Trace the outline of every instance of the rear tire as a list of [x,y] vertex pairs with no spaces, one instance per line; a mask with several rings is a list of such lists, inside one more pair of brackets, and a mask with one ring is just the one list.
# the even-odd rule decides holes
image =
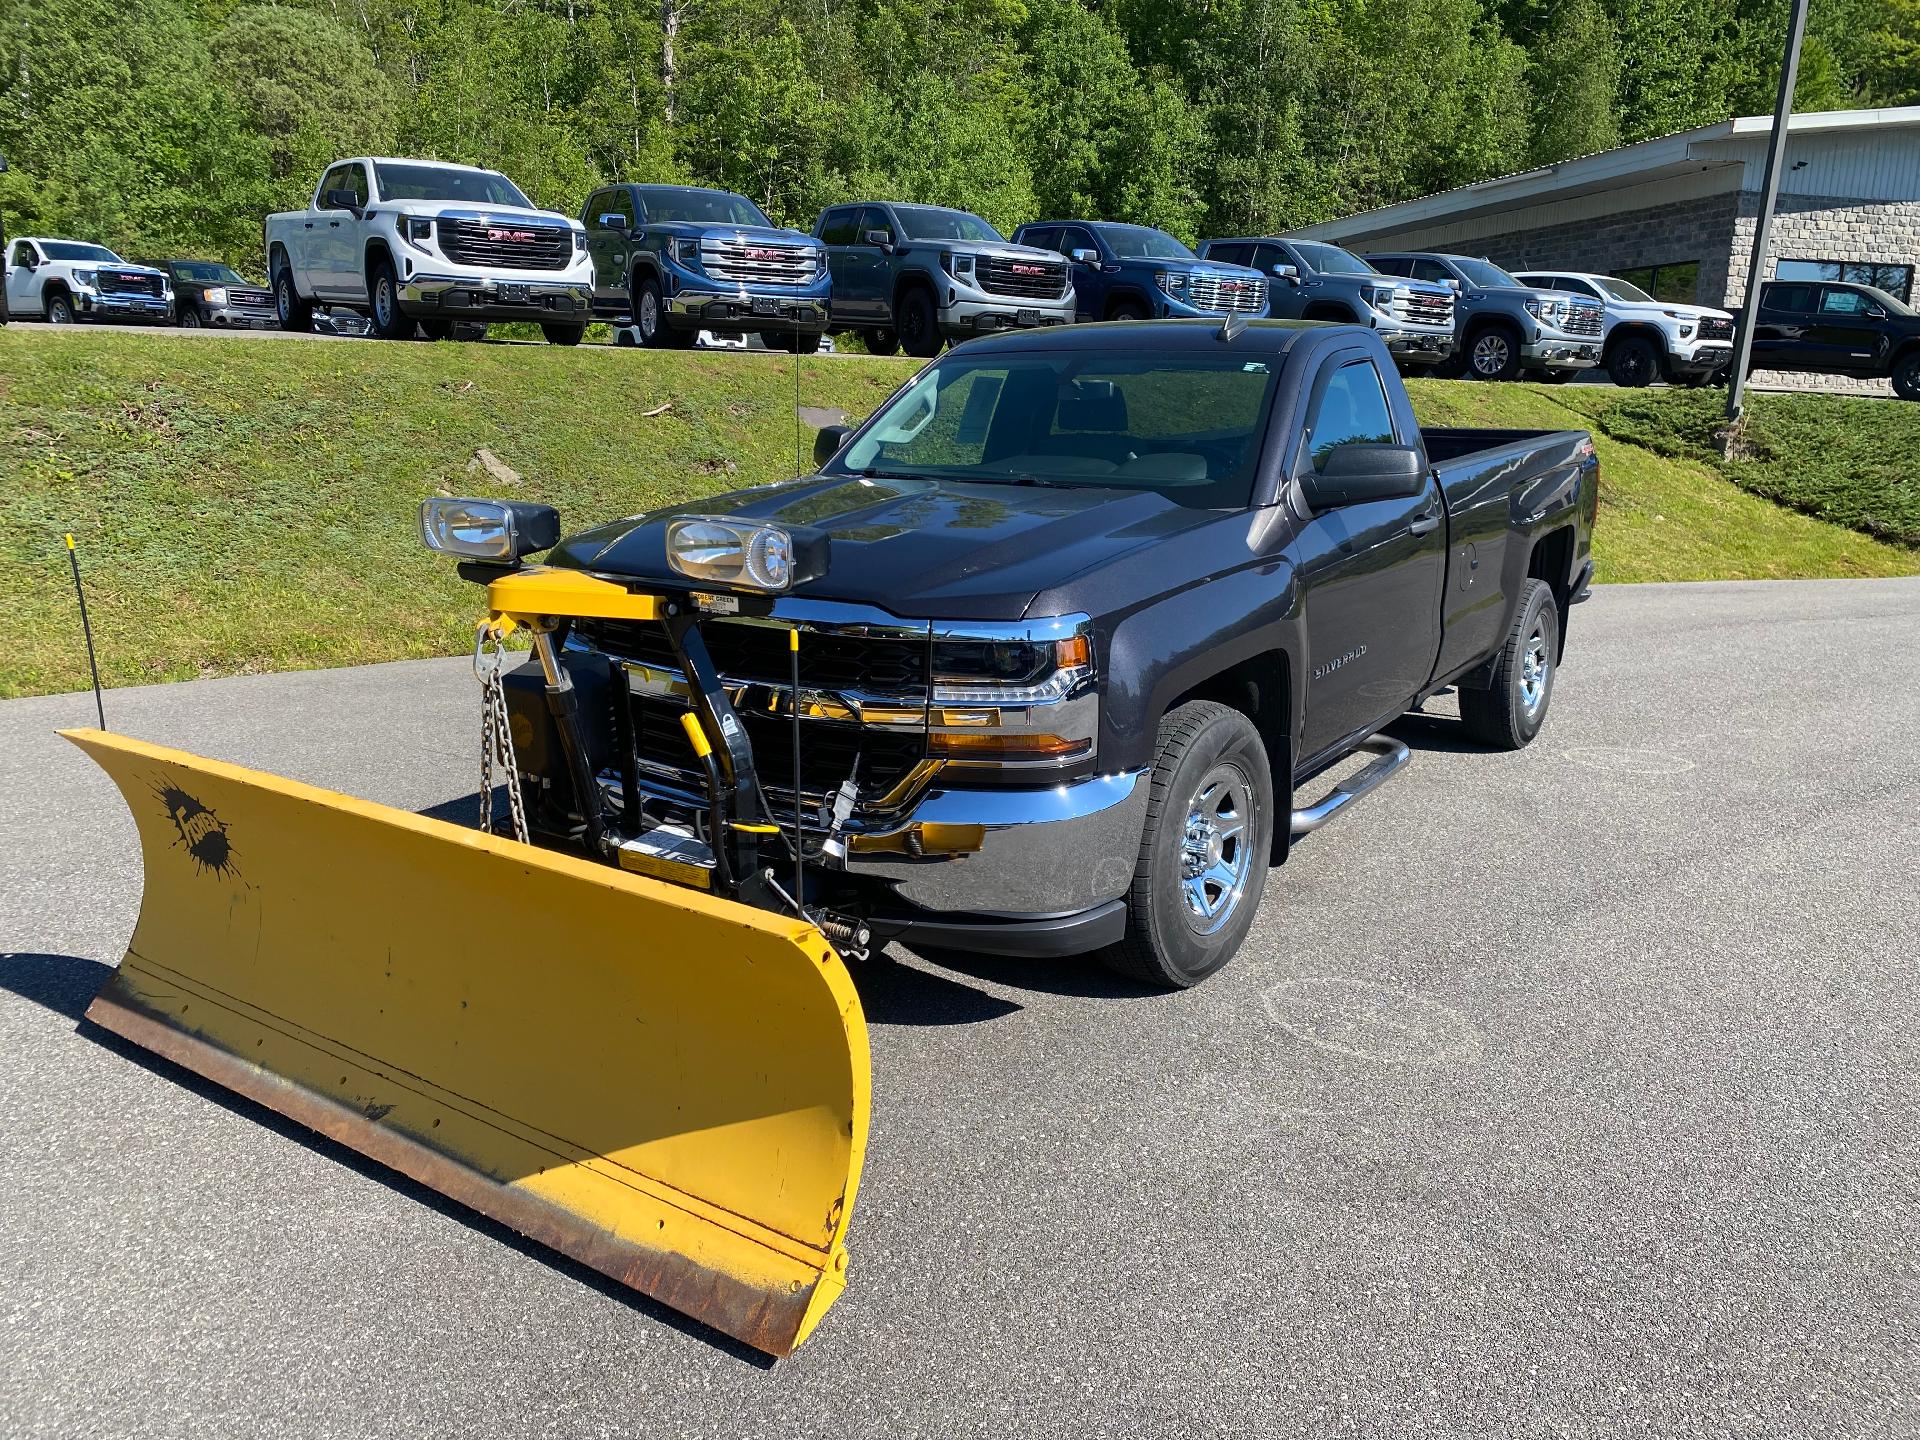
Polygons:
[[560,346],[575,346],[581,343],[587,328],[583,325],[551,323],[542,323],[541,330],[544,337],[549,344]]
[[1920,401],[1920,349],[1913,349],[1896,358],[1890,378],[1893,390],[1900,399],[1911,402]]
[[1662,361],[1660,352],[1648,338],[1642,335],[1630,335],[1617,343],[1609,354],[1606,364],[1609,376],[1615,385],[1622,388],[1645,388],[1661,377]]
[[1263,892],[1271,853],[1274,799],[1269,759],[1258,731],[1243,713],[1214,701],[1196,701],[1179,706],[1161,721],[1146,819],[1133,882],[1126,897],[1130,925],[1126,938],[1098,952],[1102,962],[1117,972],[1154,986],[1186,989],[1231,961],[1246,937]]
[[46,323],[57,325],[71,324],[76,323],[76,317],[71,298],[63,292],[56,292],[46,298],[44,307]]
[[411,340],[416,333],[416,322],[400,308],[397,279],[391,260],[381,257],[374,260],[368,280],[372,330],[380,338],[388,340]]
[[1559,658],[1559,613],[1552,590],[1542,581],[1532,578],[1524,583],[1516,618],[1493,668],[1493,683],[1485,690],[1461,688],[1458,693],[1462,719],[1467,732],[1477,741],[1498,750],[1518,750],[1529,744],[1538,734],[1547,715]]
[[1521,364],[1521,337],[1511,325],[1497,324],[1485,327],[1474,335],[1468,346],[1468,371],[1475,379],[1485,381],[1510,381],[1518,375]]
[[929,359],[938,355],[944,344],[944,338],[940,333],[936,306],[932,293],[923,286],[913,286],[903,294],[899,303],[897,317],[899,338],[906,353],[913,358]]
[[290,266],[283,261],[274,278],[274,290],[277,316],[280,327],[284,330],[303,333],[313,332],[313,316],[311,303],[301,300],[294,284]]
[[763,343],[770,349],[790,354],[813,355],[820,349],[821,337],[819,332],[801,332],[781,331],[777,332],[762,332]]
[[420,330],[428,341],[444,341],[450,339],[453,333],[454,322],[444,317],[435,317],[418,322]]
[[869,353],[876,356],[889,357],[898,353],[900,346],[899,336],[892,328],[881,327],[860,332],[860,337]]

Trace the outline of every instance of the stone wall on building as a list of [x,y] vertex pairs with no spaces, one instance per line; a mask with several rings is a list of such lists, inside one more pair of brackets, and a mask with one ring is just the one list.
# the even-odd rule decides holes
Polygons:
[[[1920,201],[1890,202],[1863,202],[1841,197],[1782,195],[1776,207],[1769,245],[1770,257],[1903,264],[1920,269]],[[1736,307],[1743,301],[1759,201],[1758,191],[1740,191],[1732,232],[1729,263],[1722,299],[1702,302]],[[1913,298],[1920,300],[1919,285]]]
[[[1727,282],[1731,248],[1729,238],[1736,222],[1738,196],[1732,191],[1622,212],[1609,217],[1538,226],[1479,238],[1469,248],[1510,270],[1561,269],[1608,273],[1648,266],[1699,261],[1700,267],[1696,303],[1717,304]],[[1396,247],[1381,241],[1366,248],[1385,250]]]

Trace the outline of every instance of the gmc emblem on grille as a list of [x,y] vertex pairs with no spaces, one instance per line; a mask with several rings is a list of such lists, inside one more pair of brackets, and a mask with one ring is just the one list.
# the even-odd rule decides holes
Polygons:
[[1015,263],[1011,265],[1012,273],[1020,275],[1037,276],[1046,274],[1044,266]]
[[1244,282],[1236,280],[1222,280],[1219,287],[1224,291],[1237,293],[1245,289]]
[[782,258],[782,253],[779,249],[767,248],[750,248],[745,251],[747,258],[758,261],[776,261]]
[[487,232],[487,238],[492,241],[529,242],[537,239],[534,233],[526,231],[491,228]]

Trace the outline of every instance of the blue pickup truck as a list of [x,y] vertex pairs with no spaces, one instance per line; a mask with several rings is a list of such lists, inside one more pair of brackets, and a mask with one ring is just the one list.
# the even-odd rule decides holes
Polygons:
[[1268,312],[1267,282],[1259,271],[1243,265],[1203,260],[1172,235],[1149,227],[1111,222],[1043,221],[1022,225],[1014,233],[1014,242],[1066,255],[1072,265],[1078,319],[1089,320],[1192,318],[1238,312],[1258,316]]
[[618,184],[593,191],[581,215],[593,269],[594,313],[613,320],[629,315],[642,345],[659,348],[691,348],[701,331],[760,335],[769,347],[815,353],[828,326],[830,279],[822,245],[808,234],[778,227],[747,197],[724,191],[672,185]]

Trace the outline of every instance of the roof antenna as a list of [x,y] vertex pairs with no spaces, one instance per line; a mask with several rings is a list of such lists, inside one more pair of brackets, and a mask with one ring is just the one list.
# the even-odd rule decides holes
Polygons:
[[64,538],[69,557],[92,679],[99,728],[105,731],[104,711],[95,649],[77,555],[76,541],[69,531]]
[[1244,332],[1248,323],[1247,315],[1243,311],[1229,311],[1220,325],[1216,338],[1224,342],[1231,342]]

